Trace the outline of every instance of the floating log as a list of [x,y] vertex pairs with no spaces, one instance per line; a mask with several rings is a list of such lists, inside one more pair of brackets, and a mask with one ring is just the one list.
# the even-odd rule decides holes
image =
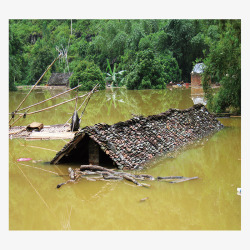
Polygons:
[[159,176],[155,179],[160,180],[166,179],[164,180],[168,179],[166,180],[173,179],[182,179],[185,177],[181,176],[171,176],[161,177]]
[[108,172],[115,173],[115,171],[111,170],[110,169],[95,165],[81,165],[80,167],[80,171],[88,170],[95,171],[104,171]]
[[125,177],[110,175],[103,175],[103,178],[106,180],[121,180]]
[[129,181],[134,183],[135,184],[139,186],[142,186],[141,183],[138,182],[133,178],[128,175],[123,175],[123,178]]

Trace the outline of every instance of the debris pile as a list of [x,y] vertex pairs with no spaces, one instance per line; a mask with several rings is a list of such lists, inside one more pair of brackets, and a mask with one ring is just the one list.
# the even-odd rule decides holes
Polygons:
[[[138,186],[143,187],[150,187],[150,185],[140,181],[155,181],[153,180],[161,181],[163,180],[168,182],[169,183],[177,183],[191,180],[198,179],[198,177],[193,177],[189,178],[181,176],[172,176],[160,177],[154,178],[153,176],[146,174],[134,174],[126,172],[119,171],[115,171],[111,169],[105,168],[101,166],[91,165],[81,165],[80,168],[73,169],[68,167],[68,171],[70,179],[63,183],[57,185],[57,188],[59,188],[63,185],[70,183],[75,183],[79,181],[80,179],[84,178],[89,181],[98,181],[96,180],[103,181],[108,181],[113,180],[117,181],[124,180],[131,182]],[[140,182],[136,181],[139,180]]]

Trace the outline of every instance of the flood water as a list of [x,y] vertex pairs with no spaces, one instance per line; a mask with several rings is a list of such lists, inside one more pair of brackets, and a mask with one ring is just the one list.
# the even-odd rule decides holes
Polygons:
[[[139,187],[125,181],[98,181],[94,182],[83,180],[75,184],[67,184],[57,190],[56,185],[67,180],[67,168],[71,165],[53,165],[47,164],[55,155],[69,140],[50,140],[28,141],[21,139],[15,139],[9,140],[9,230],[16,230],[241,230],[241,196],[237,195],[237,187],[241,187],[241,118],[223,118],[219,120],[224,124],[225,128],[195,147],[183,151],[174,158],[168,158],[149,164],[147,168],[137,173],[146,173],[155,176],[167,176],[178,175],[188,177],[199,176],[198,180],[172,184],[158,181],[148,182],[151,188]],[[109,89],[95,93],[90,100],[82,119],[81,127],[102,123],[112,124],[132,118],[132,114],[146,116],[160,113],[172,108],[186,109],[192,106],[191,89],[142,90],[134,91],[123,89]],[[15,125],[27,125],[34,121],[41,122],[45,125],[63,124],[70,118],[74,110],[75,102],[71,102],[45,112],[34,114],[18,121]],[[23,105],[24,107],[58,94],[58,90],[36,90]],[[9,112],[15,110],[28,91],[19,91],[9,93]],[[74,97],[76,93],[71,93],[38,106],[30,111],[41,109]],[[30,162],[16,162],[20,158],[33,158]],[[147,197],[149,198],[142,202],[140,200]],[[78,104],[84,99],[79,99]]]

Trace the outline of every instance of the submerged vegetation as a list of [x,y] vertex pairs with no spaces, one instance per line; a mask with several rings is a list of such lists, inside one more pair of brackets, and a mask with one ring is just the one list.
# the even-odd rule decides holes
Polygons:
[[[73,72],[70,81],[71,88],[82,83],[82,90],[90,90],[98,82],[105,88],[105,81],[115,86],[125,86],[129,89],[164,89],[169,82],[190,82],[190,75],[194,62],[198,60],[204,62],[206,66],[203,81],[204,89],[207,95],[209,108],[216,112],[222,112],[229,108],[240,112],[241,72],[240,60],[241,52],[241,42],[240,38],[241,30],[241,20],[149,20],[93,20],[35,20],[9,20],[9,90],[15,90],[17,85],[33,85],[48,66],[58,55],[57,47],[67,49],[67,60],[56,62],[42,80],[40,84],[46,84],[52,72]],[[209,87],[210,80],[220,83],[221,87],[220,91],[214,95]]]

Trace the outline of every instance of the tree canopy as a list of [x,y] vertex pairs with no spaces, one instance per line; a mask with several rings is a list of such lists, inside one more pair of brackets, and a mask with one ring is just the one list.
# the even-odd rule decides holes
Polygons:
[[[209,107],[215,111],[220,112],[230,107],[240,109],[240,82],[241,78],[240,71],[241,42],[240,38],[241,24],[240,20],[186,20],[182,19],[164,20],[160,19],[152,20],[127,19],[118,20],[94,20],[20,20],[9,20],[9,90],[14,90],[16,85],[25,85],[34,84],[57,55],[56,47],[67,48],[67,57],[68,63],[62,61],[55,63],[43,80],[42,84],[47,82],[52,72],[74,72],[71,81],[71,87],[87,79],[84,89],[90,88],[96,80],[100,82],[103,87],[103,77],[110,74],[112,79],[119,74],[119,86],[125,84],[129,89],[164,88],[170,81],[175,82],[184,81],[190,82],[190,75],[194,62],[199,61],[204,62],[207,67],[203,79],[203,83],[209,103]],[[209,87],[209,80],[214,80],[222,85],[221,90],[214,95]],[[80,71],[84,68],[84,74]]]
[[[209,51],[205,57],[204,62],[206,66],[203,78],[203,84],[207,99],[209,108],[215,112],[220,112],[231,111],[240,113],[241,107],[241,25],[240,20],[220,20],[216,26],[210,24],[210,30],[213,31],[212,34],[208,34],[207,39],[207,43],[209,46]],[[213,93],[210,83],[211,82],[219,82],[221,86],[217,93]],[[213,39],[214,36],[218,39]]]

